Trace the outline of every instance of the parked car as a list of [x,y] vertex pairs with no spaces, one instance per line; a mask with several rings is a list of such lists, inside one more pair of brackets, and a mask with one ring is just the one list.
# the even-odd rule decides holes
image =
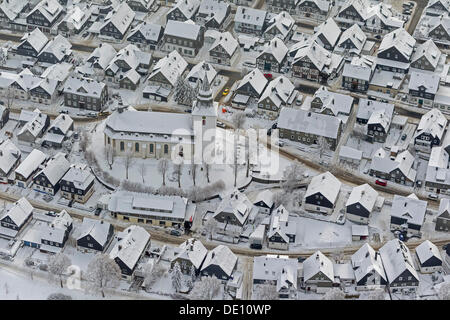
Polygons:
[[378,179],[374,182],[378,185],[383,186],[387,186],[387,182],[386,180]]
[[95,211],[94,215],[95,213],[95,216],[99,216],[102,210],[101,208],[96,208]]
[[403,134],[401,138],[402,141],[406,140],[407,136],[407,134]]
[[298,259],[297,259],[299,263],[301,263],[305,261],[307,259],[304,257],[298,257]]
[[67,109],[63,109],[59,111],[59,113],[64,114],[69,114],[69,111]]
[[223,122],[217,121],[216,125],[218,126],[216,127],[225,128],[225,124]]
[[434,201],[438,201],[438,197],[439,198],[437,194],[431,193],[427,195],[427,198]]
[[182,235],[181,231],[180,231],[176,229],[173,229],[170,231],[170,235],[175,236],[180,236]]
[[267,135],[270,136],[271,136],[272,130],[272,128],[269,128],[267,131]]
[[275,122],[272,126],[271,128],[274,129],[278,128],[277,127],[277,122]]
[[278,140],[277,143],[277,145],[280,147],[282,147],[286,144],[282,141]]
[[243,62],[243,66],[251,68],[256,68],[256,61],[250,61],[248,60]]
[[253,249],[258,249],[258,250],[262,249],[262,245],[260,244],[254,244],[254,243],[250,245],[250,248]]
[[272,80],[273,79],[273,75],[270,73],[265,73],[264,76],[267,80]]
[[346,220],[345,214],[339,214],[339,216],[337,218],[336,222],[337,224],[341,224],[341,225],[345,224],[345,220]]
[[300,106],[302,104],[303,100],[303,95],[301,94],[299,94],[297,98],[295,104],[296,102],[296,105]]
[[229,88],[225,88],[222,93],[223,96],[225,96],[229,94],[230,90]]

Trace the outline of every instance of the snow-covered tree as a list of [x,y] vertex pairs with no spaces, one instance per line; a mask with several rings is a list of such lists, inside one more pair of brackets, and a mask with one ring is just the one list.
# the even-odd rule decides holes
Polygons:
[[146,166],[145,162],[141,162],[139,169],[139,170],[141,174],[142,180],[143,185],[145,182]]
[[450,300],[450,282],[448,282],[441,285],[438,294],[438,296],[440,300]]
[[289,203],[290,198],[290,194],[283,190],[273,194],[272,199],[275,205],[275,207],[282,205],[286,207]]
[[190,170],[192,177],[194,187],[196,184],[196,179],[197,169],[198,165],[195,163],[191,163],[190,166]]
[[322,159],[323,155],[326,152],[324,151],[330,150],[331,146],[331,143],[324,137],[322,136],[317,139],[317,143],[319,148],[319,158]]
[[212,300],[220,293],[221,282],[214,276],[210,277],[206,276],[200,279],[200,280],[195,282],[194,286],[189,295],[189,298],[193,300]]
[[281,186],[284,190],[288,192],[292,192],[298,185],[301,180],[302,180],[304,171],[300,164],[296,161],[287,167],[283,173],[283,181],[281,185]]
[[194,86],[194,87],[189,84],[189,82],[181,76],[179,76],[175,84],[174,93],[174,98],[177,103],[184,105],[192,106],[193,103],[197,97],[198,93],[198,85]]
[[48,270],[50,274],[54,276],[59,277],[61,288],[63,288],[63,286],[62,275],[66,272],[68,267],[71,265],[71,261],[69,257],[62,253],[58,253],[50,257],[48,263]]
[[129,169],[131,165],[132,165],[134,160],[131,150],[128,150],[125,155],[124,158],[124,164],[126,171],[126,178],[128,181],[129,173]]
[[114,150],[112,146],[112,145],[108,144],[104,149],[105,153],[105,157],[110,168],[110,170],[112,169],[112,165],[114,162]]
[[194,282],[195,282],[196,278],[197,280],[196,270],[195,272],[195,267],[192,265],[191,264],[190,271],[190,277],[193,283]]
[[180,164],[173,164],[173,171],[174,175],[176,178],[178,183],[178,187],[181,188],[181,183],[182,169],[182,165]]
[[277,300],[279,299],[279,295],[277,291],[276,290],[276,286],[272,284],[268,283],[264,283],[266,284],[262,284],[255,286],[254,296],[256,300]]
[[158,172],[162,175],[163,182],[163,186],[165,186],[166,185],[165,180],[167,171],[169,167],[169,160],[165,158],[161,158],[158,163],[157,168]]
[[175,290],[178,293],[182,286],[182,275],[180,266],[178,262],[176,262],[173,267],[170,273],[171,280],[172,284],[172,286]]
[[246,116],[244,112],[240,111],[238,111],[233,114],[231,118],[231,121],[235,129],[235,130],[239,131],[239,130],[243,129],[244,125],[246,121]]
[[322,300],[343,300],[345,299],[345,295],[343,291],[338,288],[333,288],[326,292],[322,298]]
[[121,271],[119,267],[115,261],[105,254],[96,255],[96,256],[89,264],[87,270],[87,279],[91,282],[92,286],[91,287],[94,292],[100,292],[104,298],[105,297],[104,288],[114,288],[118,286],[120,281],[121,275]]
[[162,278],[167,271],[167,269],[159,263],[155,263],[152,265],[147,265],[145,269],[144,270],[144,285],[147,291],[149,291],[154,284],[158,279]]
[[215,219],[211,217],[206,222],[203,227],[206,233],[210,235],[209,236],[210,240],[212,240],[212,235],[217,231],[218,225],[218,221]]

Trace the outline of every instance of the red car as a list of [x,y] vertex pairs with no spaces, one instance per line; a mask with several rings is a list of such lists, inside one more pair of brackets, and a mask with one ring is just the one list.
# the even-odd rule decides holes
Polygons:
[[385,186],[387,185],[387,181],[386,180],[382,180],[378,179],[375,181],[376,184],[381,186]]
[[273,75],[269,73],[265,73],[264,76],[266,79],[271,80],[272,80],[273,76]]

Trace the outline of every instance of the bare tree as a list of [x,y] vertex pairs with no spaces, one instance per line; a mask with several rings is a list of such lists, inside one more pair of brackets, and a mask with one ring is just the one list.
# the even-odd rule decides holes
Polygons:
[[165,158],[161,158],[158,163],[157,169],[158,171],[162,176],[163,182],[163,186],[167,185],[166,184],[165,180],[167,171],[169,167],[169,160]]
[[182,169],[182,165],[180,164],[173,164],[173,172],[176,178],[178,183],[178,187],[181,188],[181,183]]
[[319,158],[322,159],[323,155],[326,152],[324,151],[330,150],[331,146],[330,142],[324,137],[322,136],[317,139],[317,143],[319,148]]
[[298,185],[301,180],[302,180],[304,171],[300,164],[296,161],[290,165],[286,168],[283,174],[283,181],[281,185],[281,186],[284,190],[288,192],[292,192]]
[[189,298],[195,300],[213,300],[218,294],[220,290],[221,284],[220,280],[218,280],[215,276],[211,277],[206,276],[197,281],[196,281],[192,290],[189,295]]
[[167,271],[167,269],[159,263],[155,263],[152,265],[147,265],[144,270],[144,275],[145,273],[144,280],[144,285],[146,290],[149,291],[154,284],[157,280],[162,278]]
[[139,167],[142,179],[142,183],[145,184],[145,178],[146,170],[146,166],[145,162],[141,162],[141,163],[140,167]]
[[82,151],[82,152],[86,152],[90,139],[88,131],[86,129],[82,129],[84,130],[81,132],[80,143],[79,141],[79,146]]
[[274,203],[276,208],[277,207],[281,205],[286,206],[287,206],[290,200],[290,194],[283,190],[273,194],[272,200]]
[[112,169],[112,165],[114,162],[114,151],[112,145],[108,144],[104,149],[105,153],[105,157],[110,168],[110,170]]
[[213,218],[209,218],[204,225],[203,229],[204,229],[207,234],[209,234],[209,239],[212,240],[212,236],[216,231],[218,227],[218,222],[217,220]]
[[239,130],[243,129],[244,125],[246,121],[246,116],[244,112],[240,111],[236,112],[232,115],[231,121],[235,129],[235,130],[239,131]]
[[198,165],[195,163],[191,163],[190,166],[190,170],[192,177],[194,187],[196,184],[196,177],[197,169]]
[[9,86],[6,91],[4,97],[5,95],[6,105],[7,109],[11,109],[15,100],[15,89],[10,86]]
[[255,286],[255,299],[258,300],[277,300],[279,299],[279,295],[277,291],[276,290],[276,286],[272,284],[268,283],[267,283]]
[[322,300],[343,300],[345,299],[345,295],[343,291],[338,288],[333,288],[326,292],[322,298]]
[[61,287],[62,289],[63,287],[62,275],[66,272],[68,267],[71,265],[71,261],[69,257],[62,253],[59,253],[49,258],[48,266],[48,270],[53,276],[57,276],[59,278]]
[[205,166],[205,172],[207,180],[207,183],[210,183],[210,179],[209,174],[210,174],[211,164],[205,163],[204,168]]
[[134,160],[131,150],[128,150],[125,155],[124,158],[124,164],[126,171],[126,178],[128,181],[129,175],[129,169],[131,165],[132,165]]
[[87,272],[87,276],[88,280],[92,282],[92,288],[95,291],[100,291],[103,298],[105,297],[104,288],[116,288],[119,284],[121,275],[121,271],[119,267],[115,261],[111,259],[108,255],[104,254],[99,254],[101,255],[96,255],[94,259],[89,263]]

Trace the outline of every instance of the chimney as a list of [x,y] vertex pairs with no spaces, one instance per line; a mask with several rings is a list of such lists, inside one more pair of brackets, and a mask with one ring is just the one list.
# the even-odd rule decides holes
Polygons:
[[122,249],[122,245],[118,245],[118,250],[120,251]]
[[212,252],[212,256],[211,254],[212,259],[214,259],[215,253],[216,252]]

